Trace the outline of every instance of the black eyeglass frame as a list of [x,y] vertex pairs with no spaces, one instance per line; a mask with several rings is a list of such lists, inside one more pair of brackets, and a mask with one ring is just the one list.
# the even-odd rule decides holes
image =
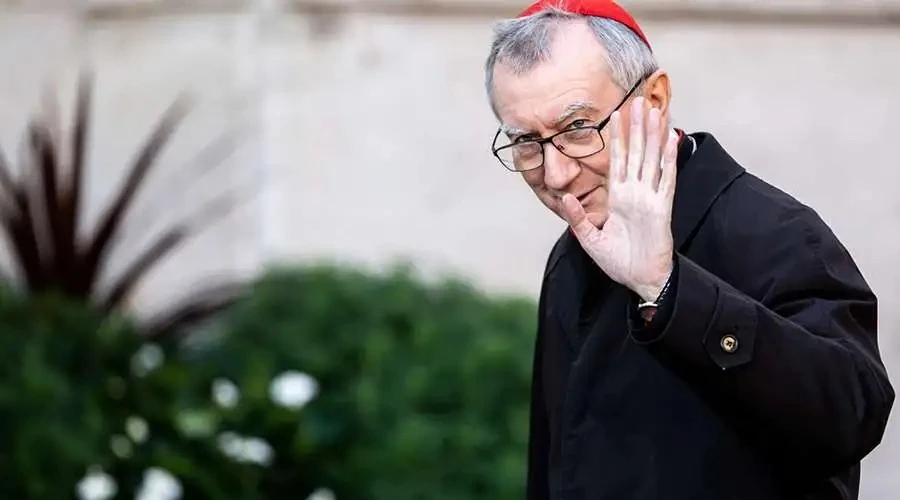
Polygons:
[[[609,122],[613,113],[619,110],[630,98],[639,87],[643,84],[647,77],[646,76],[641,78],[635,83],[609,115],[601,121],[593,125],[589,125],[565,129],[545,138],[538,139],[527,141],[520,143],[513,143],[497,148],[496,143],[502,132],[502,128],[498,128],[493,140],[491,148],[493,154],[504,168],[514,173],[518,173],[532,171],[543,167],[545,159],[545,148],[548,143],[554,146],[559,152],[568,157],[574,159],[583,159],[594,155],[604,150],[606,145],[602,138],[601,131]],[[572,156],[563,151],[565,150],[552,141],[556,138],[563,134],[579,130],[588,130],[593,128],[601,138],[601,146],[598,150],[588,154],[579,156]],[[516,169],[507,165],[499,155],[500,152],[528,142],[533,142],[538,144],[541,149],[541,161],[538,166],[522,170]]]

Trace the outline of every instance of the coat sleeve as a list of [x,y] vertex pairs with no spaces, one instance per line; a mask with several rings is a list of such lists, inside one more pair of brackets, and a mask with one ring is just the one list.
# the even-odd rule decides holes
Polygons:
[[549,422],[543,392],[543,347],[545,307],[544,290],[542,290],[539,305],[538,331],[535,345],[532,378],[527,468],[527,500],[549,500],[549,455],[550,447]]
[[877,300],[844,247],[816,214],[804,211],[756,242],[737,239],[728,258],[744,266],[735,273],[745,294],[682,255],[676,255],[678,272],[672,312],[664,327],[655,331],[632,328],[632,336],[690,384],[719,414],[779,464],[790,466],[793,473],[828,478],[856,464],[880,443],[895,396],[879,354],[877,339]]

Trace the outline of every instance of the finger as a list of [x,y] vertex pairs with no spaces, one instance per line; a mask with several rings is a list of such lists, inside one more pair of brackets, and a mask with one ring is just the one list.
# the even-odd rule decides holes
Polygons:
[[595,238],[599,231],[588,219],[584,208],[574,195],[570,194],[565,194],[561,201],[561,211],[564,218],[568,223],[577,238],[582,244]]
[[644,101],[643,97],[637,97],[632,104],[626,167],[626,178],[636,180],[640,173],[640,168],[643,157],[645,137],[644,122]]
[[659,183],[658,192],[671,202],[674,196],[676,181],[677,163],[678,135],[674,133],[670,135],[663,154],[661,178]]
[[664,114],[660,109],[660,128],[662,141],[661,146],[661,150],[664,151],[667,144],[667,139],[671,131],[669,125],[669,119],[668,114]]
[[621,118],[620,112],[616,111],[611,115],[609,124],[610,158],[610,166],[609,177],[612,181],[621,182],[625,180],[625,164]]
[[660,162],[663,144],[662,131],[660,127],[660,112],[657,108],[653,108],[648,112],[646,131],[647,129],[647,138],[641,170],[640,178],[642,182],[656,189],[659,181],[660,173]]

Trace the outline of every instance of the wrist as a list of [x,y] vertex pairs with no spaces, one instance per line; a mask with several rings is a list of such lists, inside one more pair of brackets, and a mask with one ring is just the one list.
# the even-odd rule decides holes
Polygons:
[[656,275],[656,277],[643,284],[632,287],[632,291],[636,293],[644,302],[656,302],[659,298],[669,281],[671,277],[674,267],[674,261],[671,261],[665,271]]

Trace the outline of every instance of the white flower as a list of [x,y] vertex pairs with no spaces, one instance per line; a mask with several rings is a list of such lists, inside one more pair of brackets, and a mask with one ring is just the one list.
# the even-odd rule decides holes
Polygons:
[[125,435],[117,434],[110,437],[110,449],[118,458],[127,458],[131,456],[133,451],[132,443]]
[[318,391],[318,384],[314,378],[307,374],[296,371],[289,371],[283,373],[274,379],[270,386],[270,396],[273,401],[282,406],[294,409],[301,408],[311,401],[316,395]]
[[158,345],[152,344],[145,344],[136,352],[132,358],[131,363],[132,372],[139,376],[143,376],[156,369],[164,362],[165,356],[162,349]]
[[154,467],[146,470],[143,477],[143,481],[136,496],[136,500],[177,500],[181,498],[182,492],[182,486],[176,477],[164,469]]
[[143,418],[136,416],[131,416],[126,420],[125,427],[126,433],[134,442],[139,444],[145,442],[149,434],[148,424]]
[[214,380],[212,387],[212,397],[216,404],[223,408],[234,408],[238,403],[240,396],[239,390],[236,385],[229,380],[222,378]]
[[113,497],[117,492],[117,485],[111,476],[99,469],[90,470],[83,479],[80,480],[76,487],[77,496],[82,500],[106,500]]
[[326,488],[319,488],[312,493],[306,500],[336,500],[334,493],[330,490]]
[[247,461],[262,465],[268,465],[271,463],[274,453],[274,451],[270,445],[264,440],[260,438],[251,437],[244,440],[243,445],[243,453]]
[[240,455],[242,444],[242,438],[233,432],[227,431],[220,434],[217,439],[219,448],[226,456],[237,459]]
[[253,463],[265,466],[270,464],[274,455],[274,451],[270,445],[263,439],[254,437],[244,438],[232,432],[224,432],[218,436],[218,444],[221,451],[227,456],[238,462],[247,463]]

